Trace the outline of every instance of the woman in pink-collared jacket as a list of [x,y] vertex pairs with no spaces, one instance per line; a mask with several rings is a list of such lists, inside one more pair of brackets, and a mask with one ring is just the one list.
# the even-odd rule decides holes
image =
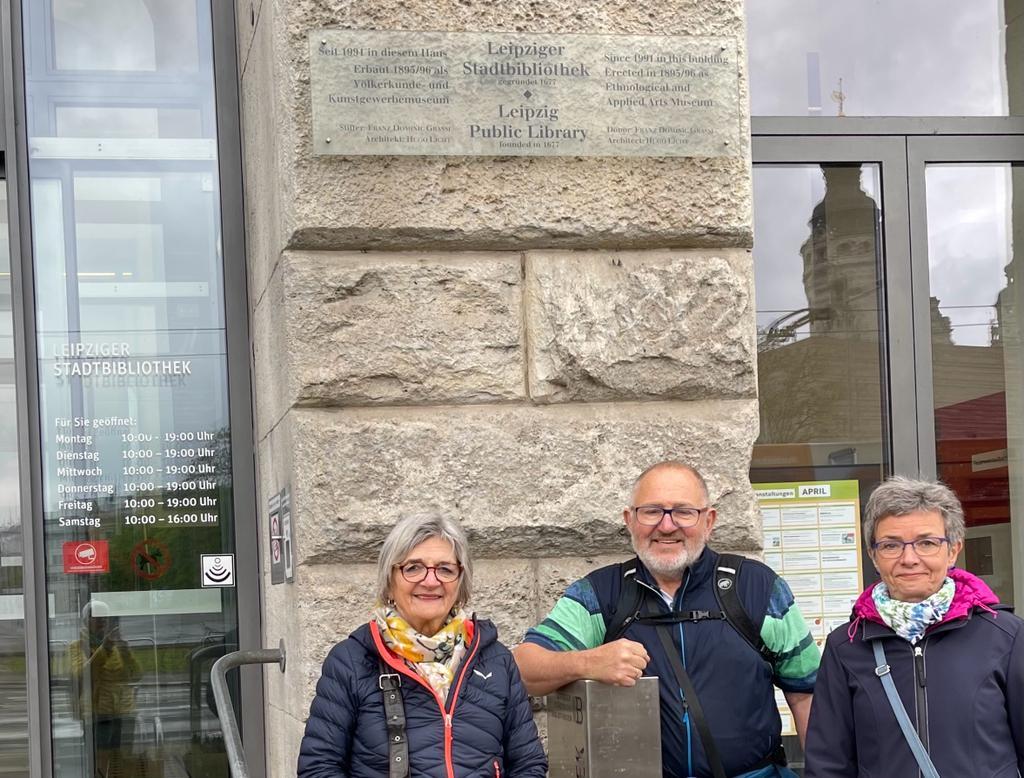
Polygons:
[[851,620],[829,635],[817,679],[806,744],[806,778],[870,777],[897,778],[917,776],[920,770],[883,689],[873,649],[874,641],[881,641],[890,673],[909,718],[938,773],[945,778],[1016,778],[1024,769],[1024,623],[1000,602],[979,577],[952,567],[962,547],[965,533],[964,511],[953,492],[943,484],[895,477],[882,484],[871,496],[864,512],[864,535],[881,579],[857,599]]

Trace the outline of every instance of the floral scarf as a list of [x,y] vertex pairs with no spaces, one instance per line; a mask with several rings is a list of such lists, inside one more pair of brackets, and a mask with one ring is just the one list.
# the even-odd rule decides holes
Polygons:
[[903,602],[892,598],[884,582],[879,582],[872,591],[872,598],[883,621],[900,636],[912,644],[916,644],[928,627],[942,620],[950,608],[955,592],[955,585],[953,579],[947,576],[938,591],[919,603]]
[[418,632],[398,613],[393,604],[376,607],[373,615],[385,645],[396,654],[404,659],[434,690],[442,700],[446,699],[454,674],[466,651],[469,640],[467,614],[462,610],[453,610],[444,626],[434,636],[427,636]]

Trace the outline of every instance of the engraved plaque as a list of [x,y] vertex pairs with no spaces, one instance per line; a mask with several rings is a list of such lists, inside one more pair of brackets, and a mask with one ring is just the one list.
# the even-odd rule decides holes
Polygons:
[[582,35],[325,30],[309,33],[314,152],[318,154],[371,155],[653,156],[731,156],[743,153],[735,39],[705,37]]

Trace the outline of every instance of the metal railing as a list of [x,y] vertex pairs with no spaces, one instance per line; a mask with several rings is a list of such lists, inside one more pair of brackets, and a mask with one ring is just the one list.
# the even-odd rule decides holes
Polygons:
[[233,668],[248,664],[259,664],[278,663],[282,674],[286,666],[286,656],[284,640],[282,638],[277,649],[262,649],[234,651],[223,656],[215,662],[211,670],[211,682],[218,715],[221,725],[225,743],[230,771],[233,778],[249,778],[238,725],[226,680],[226,673]]

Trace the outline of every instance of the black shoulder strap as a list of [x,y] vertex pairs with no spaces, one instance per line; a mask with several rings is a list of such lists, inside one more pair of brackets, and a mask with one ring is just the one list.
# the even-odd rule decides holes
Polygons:
[[389,757],[389,778],[406,778],[409,774],[409,756],[406,732],[406,720],[401,689],[401,676],[388,668],[383,661],[379,660],[379,687],[382,693],[387,730]]
[[612,616],[606,628],[605,643],[609,643],[622,637],[626,630],[638,617],[643,604],[644,593],[643,588],[636,583],[635,578],[638,569],[639,561],[636,557],[632,559],[618,564],[620,583],[619,597]]
[[721,553],[715,571],[714,592],[716,601],[723,613],[726,620],[763,659],[771,665],[778,658],[764,643],[759,631],[748,614],[739,597],[737,582],[740,570],[745,558],[738,554]]
[[683,695],[683,705],[690,713],[695,724],[714,778],[727,778],[720,756],[695,689],[684,667],[679,650],[673,642],[667,625],[660,624],[655,628],[664,651],[669,660]]

